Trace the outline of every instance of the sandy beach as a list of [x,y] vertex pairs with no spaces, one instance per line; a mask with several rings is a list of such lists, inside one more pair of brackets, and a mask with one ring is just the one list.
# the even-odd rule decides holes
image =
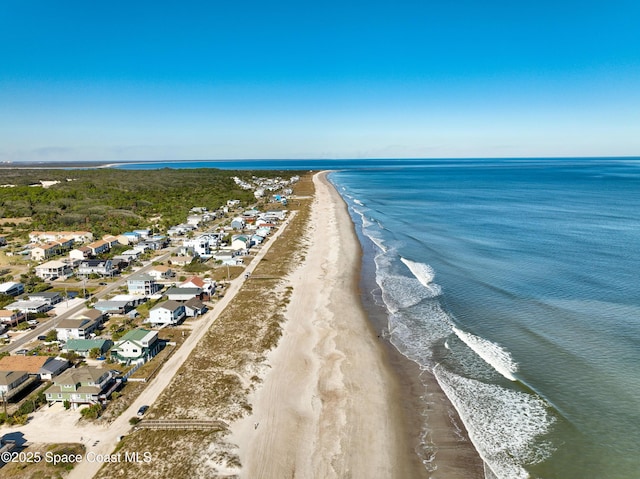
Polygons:
[[[262,386],[252,397],[253,414],[235,425],[233,440],[239,445],[243,478],[429,478],[482,478],[482,464],[453,409],[433,378],[428,378],[426,390],[416,367],[378,336],[362,306],[359,288],[361,249],[345,204],[323,172],[314,177],[316,191],[311,220],[311,242],[306,259],[291,277],[294,290],[286,315],[283,336],[278,347],[268,355],[269,370]],[[428,471],[415,451],[418,447],[425,411],[429,416],[430,440],[436,452]],[[421,397],[427,395],[429,405],[426,412]]]
[[421,477],[421,466],[408,444],[397,381],[386,365],[385,353],[360,304],[358,285],[361,252],[349,215],[341,198],[322,173],[314,177],[316,191],[311,220],[312,241],[305,261],[293,274],[291,281],[294,287],[282,338],[278,346],[268,357],[270,367],[263,384],[253,397],[253,415],[236,425],[233,438],[240,447],[240,458],[243,465],[242,478],[279,478],[288,477],[311,478],[398,478]]

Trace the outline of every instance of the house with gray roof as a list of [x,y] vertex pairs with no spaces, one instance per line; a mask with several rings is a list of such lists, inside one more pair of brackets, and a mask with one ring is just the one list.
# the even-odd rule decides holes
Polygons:
[[195,298],[202,299],[203,291],[201,288],[191,287],[170,287],[164,294],[169,300],[178,301],[187,301],[190,299]]
[[53,380],[54,385],[46,390],[46,399],[50,403],[69,401],[74,409],[80,405],[91,404],[104,403],[110,395],[118,386],[114,381],[109,370],[90,367],[70,368]]
[[132,301],[124,300],[102,300],[104,301],[99,301],[93,305],[94,309],[95,309],[103,313],[119,315],[124,315],[134,307]]
[[186,314],[184,305],[179,302],[170,300],[156,306],[149,311],[149,318],[144,322],[160,326],[173,325],[177,324],[185,318]]
[[84,318],[78,319],[65,319],[59,322],[56,328],[57,336],[58,340],[67,341],[73,339],[89,339],[94,332],[101,326],[102,322],[101,320],[95,320]]
[[52,306],[63,301],[63,298],[61,294],[57,292],[40,292],[36,293],[30,293],[28,297],[33,301],[44,301],[48,303],[48,304]]
[[29,374],[24,371],[0,371],[0,393],[4,399],[8,399],[24,389],[23,385],[29,380]]

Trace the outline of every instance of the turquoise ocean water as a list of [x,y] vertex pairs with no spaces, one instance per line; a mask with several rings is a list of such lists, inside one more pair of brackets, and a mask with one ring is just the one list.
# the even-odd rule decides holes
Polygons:
[[[309,161],[283,162],[211,162],[208,167],[257,169],[340,169],[329,176],[348,205],[368,261],[375,265],[373,296],[388,312],[388,338],[402,354],[433,373],[454,405],[493,476],[506,479],[532,477],[566,479],[591,478],[632,479],[640,476],[640,159],[579,159]],[[430,458],[431,446],[425,440],[423,457]],[[155,168],[169,165],[155,162]]]

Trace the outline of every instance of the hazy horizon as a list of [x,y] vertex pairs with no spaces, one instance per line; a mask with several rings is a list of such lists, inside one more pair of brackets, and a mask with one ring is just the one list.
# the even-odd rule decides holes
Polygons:
[[372,2],[349,4],[328,1],[318,5],[248,2],[240,4],[188,2],[160,8],[155,2],[137,2],[124,8],[67,1],[62,7],[41,0],[0,4],[0,40],[3,63],[0,73],[0,161],[154,161],[262,159],[568,157],[623,157],[640,155],[640,57],[637,53],[640,6],[630,1],[579,3],[572,0],[559,4],[545,1],[529,5],[508,3]]

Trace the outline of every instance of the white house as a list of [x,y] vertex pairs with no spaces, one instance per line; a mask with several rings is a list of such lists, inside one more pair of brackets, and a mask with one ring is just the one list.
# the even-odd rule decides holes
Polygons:
[[56,328],[57,336],[57,340],[67,341],[71,339],[86,339],[90,338],[92,333],[97,330],[101,323],[101,320],[81,319],[66,319],[61,321]]
[[47,311],[51,309],[51,306],[45,301],[29,301],[21,300],[10,304],[4,308],[7,310],[17,310],[22,312],[26,314],[33,314],[42,313]]
[[24,293],[24,286],[22,283],[10,282],[7,282],[0,284],[0,294],[3,294],[11,296],[17,296]]
[[247,235],[236,235],[232,237],[231,248],[232,250],[236,251],[248,249],[252,246],[251,238]]
[[151,296],[161,289],[161,285],[155,283],[155,278],[145,273],[139,273],[128,278],[127,285],[129,294],[136,295]]
[[4,310],[0,310],[0,324],[6,324],[11,326],[15,326],[21,321],[25,320],[25,314],[20,311],[14,311],[8,310],[2,309]]
[[113,267],[111,259],[105,260],[85,260],[80,263],[78,270],[78,276],[88,276],[92,274],[95,274],[103,276],[112,276],[115,271]]
[[184,305],[176,301],[169,300],[156,306],[149,311],[150,316],[145,322],[160,326],[173,325],[177,324],[184,318],[186,314]]
[[201,299],[203,291],[201,288],[195,287],[172,287],[167,290],[164,294],[169,300],[176,301],[186,301],[192,298],[196,297]]
[[166,279],[171,278],[174,274],[171,268],[166,266],[158,265],[160,266],[155,266],[148,271],[148,274],[158,280]]
[[83,246],[75,249],[72,249],[69,253],[69,258],[72,260],[77,260],[81,261],[86,259],[90,257],[91,255],[91,249],[87,247]]
[[50,280],[63,277],[69,276],[73,274],[73,270],[69,264],[62,261],[54,260],[47,262],[35,267],[35,274],[42,279],[46,280]]

